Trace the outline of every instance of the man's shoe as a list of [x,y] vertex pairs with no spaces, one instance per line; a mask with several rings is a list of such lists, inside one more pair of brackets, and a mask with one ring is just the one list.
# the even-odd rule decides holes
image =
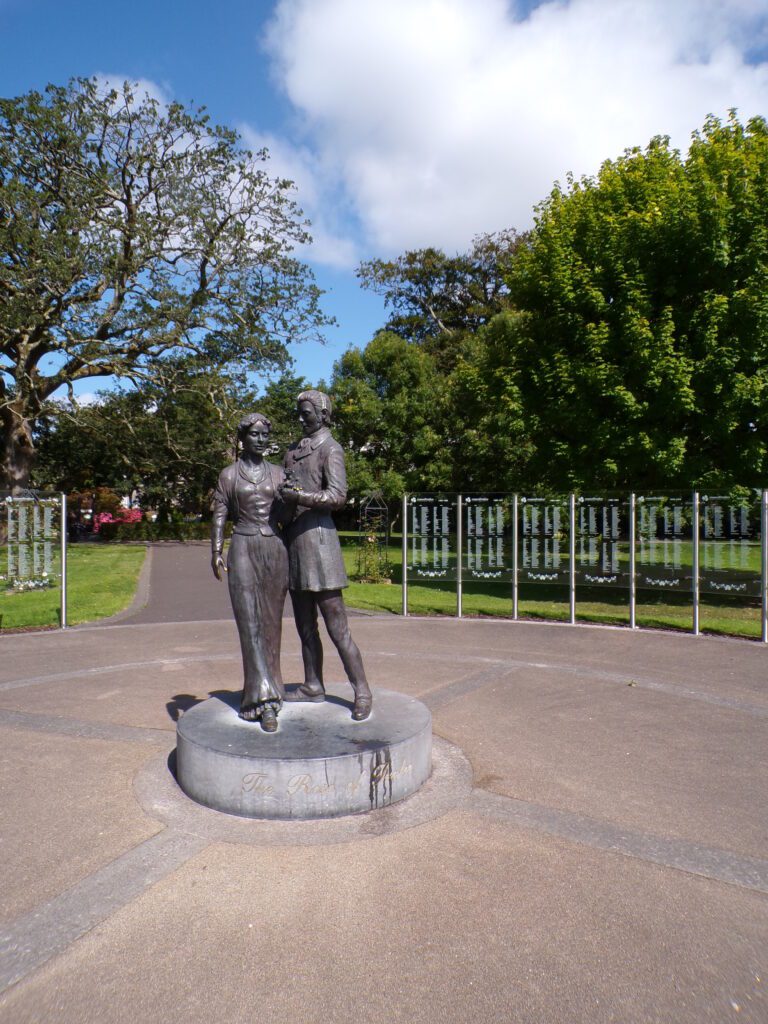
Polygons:
[[372,693],[368,690],[358,694],[356,692],[352,717],[354,721],[361,721],[367,719],[370,715],[372,707]]
[[303,684],[291,689],[286,689],[284,699],[287,702],[313,702],[318,703],[324,701],[326,696],[323,686],[317,687]]

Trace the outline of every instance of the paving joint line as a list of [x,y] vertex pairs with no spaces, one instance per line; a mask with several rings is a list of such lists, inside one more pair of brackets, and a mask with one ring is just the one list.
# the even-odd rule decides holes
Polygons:
[[53,734],[78,738],[150,744],[170,747],[175,740],[175,731],[99,722],[92,722],[41,713],[24,712],[8,709],[0,709],[0,727]]
[[484,669],[458,680],[441,685],[420,696],[419,700],[427,706],[431,712],[440,710],[452,702],[486,687],[486,686],[503,681],[513,672],[518,670],[517,667],[502,669],[501,673],[494,669]]
[[468,808],[489,817],[608,852],[617,853],[636,859],[768,894],[768,860],[737,854],[727,850],[644,832],[616,824],[475,788],[467,804]]
[[208,840],[166,828],[74,885],[63,893],[0,929],[0,994],[55,956],[65,951],[71,944],[168,875],[210,844]]
[[240,653],[234,651],[230,653],[203,655],[198,654],[185,656],[158,658],[147,660],[75,669],[59,673],[15,679],[0,684],[0,693],[28,686],[48,684],[85,676],[95,676],[128,670],[145,669],[155,666],[161,666],[171,664],[184,664],[192,662],[240,661]]
[[[487,669],[455,682],[445,684],[430,691],[419,698],[433,710],[439,709],[449,702],[493,682],[502,682],[516,671],[528,669],[559,671],[590,680],[595,680],[662,693],[666,695],[696,701],[762,718],[768,718],[768,707],[735,698],[723,697],[655,680],[638,678],[634,675],[619,675],[602,670],[592,670],[578,666],[507,659],[471,659],[474,664],[480,661],[498,666],[497,670]],[[455,695],[441,700],[440,693],[455,690]],[[476,680],[464,691],[464,684]],[[415,658],[419,655],[409,655]]]
[[[632,686],[657,692],[673,697],[695,701],[761,718],[768,718],[768,707],[736,698],[725,697],[653,679],[643,679],[638,673],[620,675],[601,669],[590,669],[575,665],[530,661],[508,658],[482,658],[458,655],[446,655],[445,659],[455,663],[481,664],[497,666],[499,674],[494,677],[498,681],[518,669],[546,670],[566,673],[590,680],[598,680],[622,686]],[[0,692],[61,681],[82,676],[93,676],[128,670],[143,669],[170,664],[221,661],[239,661],[239,654],[234,650],[230,653],[204,655],[199,654],[78,669],[60,673],[10,680],[0,684]],[[410,652],[401,656],[415,660],[433,660],[436,656],[430,653]],[[419,698],[429,705],[430,695],[436,695],[441,688],[436,688]],[[392,652],[370,651],[369,657],[388,655]],[[435,708],[442,707],[447,701],[435,698]],[[480,671],[489,673],[494,670],[488,668]],[[445,688],[453,687],[455,683],[447,683]],[[468,692],[479,687],[473,685]]]

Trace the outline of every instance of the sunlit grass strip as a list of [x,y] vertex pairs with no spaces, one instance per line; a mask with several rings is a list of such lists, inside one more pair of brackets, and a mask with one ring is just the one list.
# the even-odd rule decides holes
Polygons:
[[[127,607],[131,602],[135,593],[139,574],[146,555],[145,547],[101,544],[70,545],[68,552],[68,621],[70,625],[93,621],[113,615]],[[49,589],[18,594],[0,594],[0,630],[57,626],[60,622],[60,591],[57,585]]]
[[[760,636],[761,613],[758,601],[701,594],[700,627],[705,632],[756,638]],[[690,631],[692,624],[691,596],[684,592],[669,594],[639,589],[636,620],[639,627]],[[390,559],[393,569],[393,585],[352,583],[345,593],[345,599],[350,606],[363,610],[400,613],[402,604],[400,548],[393,544],[390,548]],[[578,587],[576,608],[577,621],[627,626],[629,622],[629,594],[624,588],[600,593],[601,600],[593,600],[594,588]],[[569,613],[567,588],[542,585],[521,585],[519,611],[521,618],[567,622]],[[510,618],[512,613],[511,589],[508,585],[476,584],[464,582],[462,607],[465,615]],[[420,585],[408,582],[408,613],[416,615],[456,615],[456,583]],[[353,574],[355,567],[354,537],[341,538],[348,573]]]
[[[710,604],[702,597],[700,627],[705,632],[758,638],[760,634],[760,608],[755,605],[727,607],[722,604]],[[345,599],[350,606],[363,610],[399,613],[401,609],[401,591],[400,586],[354,583],[345,592]],[[456,607],[455,589],[438,585],[420,586],[409,584],[408,593],[409,613],[415,615],[455,615]],[[652,603],[638,603],[636,620],[639,627],[691,630],[692,614],[690,604]],[[628,626],[629,614],[627,605],[576,599],[577,621]],[[512,606],[509,596],[469,593],[465,590],[462,603],[464,615],[475,616],[511,617]],[[567,594],[565,600],[521,599],[519,603],[520,618],[567,621],[569,613]]]

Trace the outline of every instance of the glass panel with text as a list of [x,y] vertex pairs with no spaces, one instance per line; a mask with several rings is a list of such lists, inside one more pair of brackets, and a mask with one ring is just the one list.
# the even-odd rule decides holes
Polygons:
[[630,516],[629,501],[626,496],[604,495],[580,495],[576,497],[575,545],[577,585],[587,585],[603,589],[629,588],[630,544]]
[[59,494],[44,494],[15,496],[0,491],[0,593],[17,594],[59,586],[61,579],[60,543],[61,539],[61,499]]
[[638,589],[691,593],[693,588],[693,500],[690,494],[657,492],[638,495],[636,499],[636,585]]
[[456,499],[452,496],[429,494],[415,494],[408,497],[408,550],[406,566],[407,578],[412,582],[455,581],[457,577],[456,566]]
[[701,538],[700,543],[700,588],[702,592],[740,597],[759,597],[761,592],[761,496],[759,491],[746,488],[740,488],[730,495],[702,493],[700,499]]
[[513,578],[513,497],[508,494],[466,494],[463,499],[463,562],[462,575],[464,580],[491,583],[509,583]]
[[519,579],[521,583],[556,584],[569,585],[569,501],[567,496],[560,495],[552,497],[539,497],[521,496],[518,501],[519,535]]

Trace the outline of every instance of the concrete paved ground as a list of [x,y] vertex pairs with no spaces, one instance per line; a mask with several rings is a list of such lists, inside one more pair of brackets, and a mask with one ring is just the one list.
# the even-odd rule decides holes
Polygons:
[[[613,629],[511,622],[359,616],[352,624],[373,684],[420,696],[433,712],[437,754],[435,778],[411,803],[339,822],[271,823],[237,819],[198,807],[178,792],[168,767],[177,715],[213,690],[238,690],[240,667],[236,633],[226,608],[191,591],[209,572],[204,551],[183,555],[154,556],[139,607],[118,623],[0,640],[0,1023],[109,1022],[494,1022],[662,1024],[768,1020],[768,649],[752,642]],[[300,655],[291,621],[285,621],[283,665],[287,681],[299,681]],[[341,666],[326,641],[328,677],[342,678]],[[175,589],[165,568],[178,560]]]

